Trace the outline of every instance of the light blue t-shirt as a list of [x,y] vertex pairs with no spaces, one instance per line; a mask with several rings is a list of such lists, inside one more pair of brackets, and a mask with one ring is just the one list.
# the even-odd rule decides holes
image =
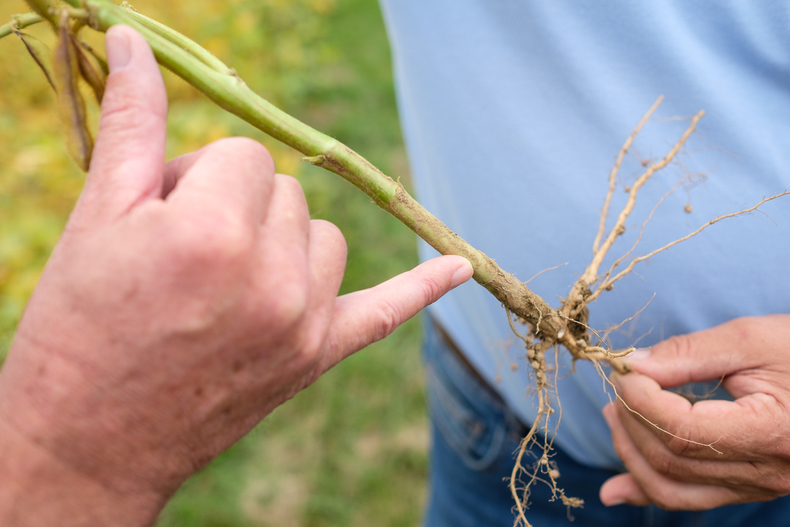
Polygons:
[[[669,189],[680,184],[663,202],[648,225],[635,255],[644,254],[688,233],[714,217],[747,207],[790,186],[790,2],[655,0],[648,2],[572,0],[381,0],[392,44],[402,122],[419,201],[451,228],[522,280],[559,263],[568,265],[541,275],[529,285],[555,307],[590,261],[598,220],[615,156],[636,124],[661,93],[666,100],[635,142],[635,148],[622,167],[613,210],[619,210],[626,195],[623,190],[642,170],[641,160],[660,159],[689,125],[688,117],[704,108],[706,115],[674,164],[645,186],[625,233],[612,254],[618,256],[629,247],[650,210]],[[790,197],[763,205],[763,213],[727,220],[642,264],[591,307],[591,326],[602,330],[645,310],[611,337],[614,347],[648,346],[670,336],[711,327],[740,316],[790,312]],[[536,405],[529,395],[524,351],[510,331],[503,308],[484,288],[470,282],[440,300],[430,310],[475,366],[526,423],[535,419]],[[592,366],[579,363],[575,374],[566,375],[570,362],[565,351],[559,389],[563,413],[556,443],[580,462],[606,468],[620,465],[599,410],[610,400]],[[422,258],[431,258],[436,252],[423,244]]]

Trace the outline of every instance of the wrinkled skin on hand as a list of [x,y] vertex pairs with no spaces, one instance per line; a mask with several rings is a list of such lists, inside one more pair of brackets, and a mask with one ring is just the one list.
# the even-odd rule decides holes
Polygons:
[[339,230],[325,221],[311,221],[301,188],[294,178],[278,174],[266,149],[249,139],[227,139],[164,164],[167,101],[160,73],[146,42],[130,28],[116,27],[107,33],[108,58],[111,67],[94,156],[83,193],[29,303],[0,379],[0,481],[0,525],[142,525],[151,523],[162,506],[183,481],[240,438],[272,410],[350,354],[379,339],[472,274],[470,263],[458,257],[439,257],[372,289],[337,297],[345,265],[346,245]]
[[[620,402],[608,405],[603,411],[610,426],[615,447],[629,472],[610,479],[601,489],[601,499],[606,504],[656,505],[669,510],[703,510],[729,504],[769,500],[790,493],[790,381],[790,315],[774,315],[739,319],[705,331],[672,338],[653,347],[648,358],[632,363],[637,373],[613,378],[618,392],[631,409],[643,415],[644,419],[631,412]],[[719,380],[735,401],[703,400],[693,404],[681,396],[666,390],[690,382]]]

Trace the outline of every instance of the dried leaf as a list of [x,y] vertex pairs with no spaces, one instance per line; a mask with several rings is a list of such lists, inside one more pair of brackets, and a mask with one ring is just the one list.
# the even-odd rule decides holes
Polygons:
[[22,41],[30,55],[42,71],[52,88],[57,91],[54,79],[54,73],[52,67],[52,55],[50,49],[42,42],[32,36],[15,30],[14,33]]
[[99,65],[105,76],[109,76],[109,67],[106,59],[99,54],[85,41],[80,41],[81,45],[84,50],[95,58],[96,61]]
[[70,154],[83,171],[87,171],[90,164],[90,159],[93,147],[93,139],[87,123],[87,114],[84,99],[79,89],[80,68],[79,59],[80,50],[74,37],[69,21],[67,11],[61,15],[61,21],[58,26],[58,38],[53,61],[54,78],[58,97],[58,107],[60,116],[66,127],[67,135],[67,146]]
[[74,34],[71,34],[72,45],[76,51],[80,72],[83,78],[92,89],[98,102],[101,103],[104,94],[108,72],[106,70],[106,63],[103,65],[99,58],[93,51],[91,47],[85,43],[78,40]]

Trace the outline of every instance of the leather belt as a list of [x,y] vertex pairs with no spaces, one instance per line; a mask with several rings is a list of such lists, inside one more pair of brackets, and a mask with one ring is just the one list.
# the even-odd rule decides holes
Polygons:
[[[446,331],[432,317],[431,321],[437,334],[452,353],[469,372],[472,376],[480,382],[482,387],[486,390],[496,399],[501,401],[506,408],[506,405],[499,394],[482,376],[468,360],[460,350]],[[521,422],[516,415],[508,409],[506,412],[506,419],[509,432],[512,436],[513,440],[520,441],[528,432],[530,427]]]
[[469,361],[457,346],[446,331],[436,320],[432,318],[432,322],[438,334],[447,347],[466,368],[481,384],[494,393],[497,393]]

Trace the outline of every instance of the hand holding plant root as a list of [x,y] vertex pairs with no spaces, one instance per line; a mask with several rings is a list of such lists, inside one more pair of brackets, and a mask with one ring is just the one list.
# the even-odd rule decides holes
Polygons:
[[[787,355],[787,343],[790,338],[790,315],[775,315],[737,319],[712,329],[673,338],[652,347],[647,357],[632,363],[634,374],[613,377],[613,381],[622,400],[608,405],[603,411],[611,430],[616,450],[629,472],[611,479],[601,488],[601,500],[608,505],[623,503],[642,505],[653,503],[665,509],[703,510],[724,505],[754,501],[766,501],[790,493],[790,448],[786,439],[790,433],[790,365]],[[735,401],[705,400],[693,404],[678,394],[664,390],[687,383],[722,379],[724,388],[734,397]]]
[[[103,82],[101,60],[81,44],[78,33],[86,27],[103,32],[118,24],[128,25],[140,32],[150,45],[158,61],[201,91],[220,106],[304,154],[305,160],[340,175],[371,197],[377,205],[397,218],[442,254],[462,256],[472,264],[475,279],[504,304],[511,324],[514,316],[528,325],[524,335],[512,329],[525,342],[527,362],[535,379],[538,410],[537,418],[523,442],[509,484],[517,509],[517,524],[530,525],[525,516],[530,486],[538,481],[548,484],[559,499],[569,506],[580,506],[582,501],[566,496],[557,484],[558,470],[551,464],[552,434],[548,429],[552,398],[556,397],[556,370],[552,379],[546,365],[546,353],[558,354],[561,344],[574,358],[592,361],[604,377],[603,365],[608,364],[621,375],[631,370],[622,359],[632,350],[610,351],[606,345],[607,335],[617,327],[598,333],[587,325],[589,304],[633,270],[635,265],[672,246],[695,235],[719,220],[756,210],[758,206],[787,192],[765,199],[753,207],[712,220],[687,236],[640,256],[632,257],[641,237],[606,269],[600,269],[618,238],[623,234],[640,190],[659,171],[671,164],[695,129],[704,112],[700,112],[692,118],[686,131],[664,157],[646,165],[645,171],[628,190],[628,200],[607,231],[606,225],[619,168],[634,139],[662,102],[658,99],[627,139],[609,176],[609,187],[593,248],[593,260],[556,310],[492,260],[459,237],[412,198],[401,185],[385,175],[348,147],[287,115],[251,91],[235,72],[191,40],[160,24],[137,13],[129,6],[120,7],[107,0],[67,0],[66,4],[50,0],[27,0],[38,14],[16,16],[10,25],[0,27],[0,37],[15,32],[48,76],[54,76],[59,104],[69,131],[70,150],[80,166],[95,168],[90,162],[90,131],[80,110],[81,94],[72,88],[78,76],[88,80],[99,98]],[[26,26],[46,19],[57,31],[59,42],[52,74],[48,72],[46,54],[20,31]],[[533,468],[524,466],[523,455],[530,443],[536,440],[540,431],[544,439],[544,455]],[[164,189],[172,189],[181,166],[192,162],[190,157],[165,171]]]
[[[573,355],[574,361],[581,359],[593,362],[602,377],[607,378],[601,363],[610,365],[621,380],[629,379],[632,370],[626,358],[634,348],[611,352],[606,345],[607,336],[629,320],[603,331],[596,331],[588,326],[588,305],[599,297],[601,293],[612,289],[615,283],[632,272],[635,265],[694,236],[706,228],[724,219],[752,212],[764,203],[786,195],[787,191],[762,200],[750,208],[713,219],[689,234],[646,254],[629,259],[641,240],[641,235],[652,216],[652,211],[641,227],[640,233],[633,245],[603,272],[600,267],[616,241],[626,231],[626,222],[634,208],[639,191],[657,172],[670,165],[694,131],[704,111],[693,116],[687,129],[664,157],[658,161],[646,164],[645,170],[627,190],[628,198],[608,232],[606,226],[611,201],[616,187],[618,171],[635,138],[660,105],[664,97],[659,97],[630,134],[618,155],[609,177],[609,186],[593,246],[593,259],[583,274],[574,284],[558,310],[551,314],[566,321],[568,330],[552,339],[538,337],[537,343],[530,335],[520,335],[509,317],[513,331],[525,342],[528,362],[533,370],[537,389],[538,411],[536,419],[527,435],[522,441],[510,479],[510,488],[517,507],[517,522],[529,527],[525,513],[528,503],[530,486],[536,482],[546,483],[552,489],[554,496],[569,507],[577,507],[583,504],[581,500],[566,496],[557,483],[559,472],[550,461],[552,445],[549,418],[553,412],[549,399],[556,396],[556,372],[553,380],[548,376],[545,355],[548,350],[561,344]],[[539,432],[543,438],[543,456],[533,467],[523,465],[523,456],[532,442],[536,441]],[[684,436],[672,436],[660,426],[652,429],[682,444],[692,440],[684,440]],[[713,451],[710,447],[711,442],[690,444]],[[644,425],[650,427],[654,422],[646,416]],[[652,208],[655,213],[663,198]]]

